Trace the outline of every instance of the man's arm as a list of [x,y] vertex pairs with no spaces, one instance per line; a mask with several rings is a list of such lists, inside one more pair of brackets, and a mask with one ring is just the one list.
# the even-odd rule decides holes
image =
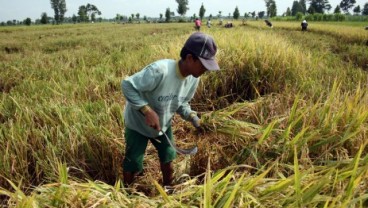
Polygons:
[[199,79],[191,88],[189,91],[190,93],[187,97],[188,99],[184,101],[182,105],[180,106],[176,112],[177,113],[185,120],[189,121],[193,123],[193,125],[197,127],[195,123],[192,122],[194,121],[197,123],[199,123],[199,119],[196,112],[192,110],[189,104],[190,100],[193,98],[196,91],[196,89],[199,83]]
[[156,68],[151,65],[149,65],[139,72],[138,72],[131,76],[124,79],[121,85],[123,93],[126,99],[131,105],[134,109],[139,110],[144,106],[148,105],[148,101],[142,97],[142,93],[151,91],[156,88],[157,85],[162,81],[163,75],[160,70]]
[[159,117],[155,111],[148,106],[148,102],[142,95],[142,93],[151,91],[157,87],[161,81],[163,77],[163,73],[159,72],[161,71],[151,65],[141,71],[127,78],[122,81],[122,90],[125,97],[127,101],[131,105],[133,109],[138,110],[145,116],[145,123],[149,126],[159,131],[161,128],[159,122]]

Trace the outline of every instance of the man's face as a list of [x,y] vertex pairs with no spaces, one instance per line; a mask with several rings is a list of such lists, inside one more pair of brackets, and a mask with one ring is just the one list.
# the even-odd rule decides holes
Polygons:
[[204,66],[199,59],[194,59],[191,55],[190,58],[190,68],[189,66],[190,73],[191,75],[197,78],[199,77],[207,71],[207,70]]

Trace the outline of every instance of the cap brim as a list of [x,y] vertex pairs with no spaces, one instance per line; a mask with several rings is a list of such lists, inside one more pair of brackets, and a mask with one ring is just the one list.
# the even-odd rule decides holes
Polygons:
[[220,70],[220,68],[215,59],[206,59],[199,57],[198,57],[201,62],[206,69],[211,71]]

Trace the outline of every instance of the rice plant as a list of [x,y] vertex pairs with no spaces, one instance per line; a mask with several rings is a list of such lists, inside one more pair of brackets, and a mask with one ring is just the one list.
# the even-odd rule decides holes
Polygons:
[[[367,89],[368,77],[366,69],[367,53],[362,43],[368,38],[357,27],[315,24],[307,34],[297,30],[295,23],[277,22],[273,29],[265,28],[262,22],[250,21],[245,25],[236,24],[234,28],[228,29],[218,26],[202,29],[216,40],[219,50],[217,58],[222,69],[219,73],[208,73],[203,77],[191,106],[200,113],[203,125],[208,130],[199,136],[187,122],[173,118],[174,135],[179,146],[198,144],[199,152],[193,157],[179,156],[175,162],[177,183],[173,194],[169,196],[161,186],[156,151],[149,145],[145,159],[146,174],[138,179],[134,187],[124,187],[121,182],[121,165],[124,155],[124,129],[123,110],[125,102],[120,90],[120,81],[156,59],[167,58],[178,59],[183,42],[193,31],[192,24],[97,24],[25,27],[5,27],[0,30],[0,123],[0,197],[2,206],[19,207],[266,207],[368,207],[367,183],[368,159],[367,155],[368,99]],[[302,38],[309,43],[298,41]],[[4,50],[5,46],[14,50]]]

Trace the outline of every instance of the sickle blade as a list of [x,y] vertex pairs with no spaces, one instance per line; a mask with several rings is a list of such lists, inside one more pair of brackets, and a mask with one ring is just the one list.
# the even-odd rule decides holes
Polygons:
[[184,155],[191,155],[196,154],[198,150],[197,146],[196,146],[192,148],[186,149],[181,149],[176,146],[162,130],[161,131],[170,145],[171,146],[177,151],[175,152],[177,152]]

